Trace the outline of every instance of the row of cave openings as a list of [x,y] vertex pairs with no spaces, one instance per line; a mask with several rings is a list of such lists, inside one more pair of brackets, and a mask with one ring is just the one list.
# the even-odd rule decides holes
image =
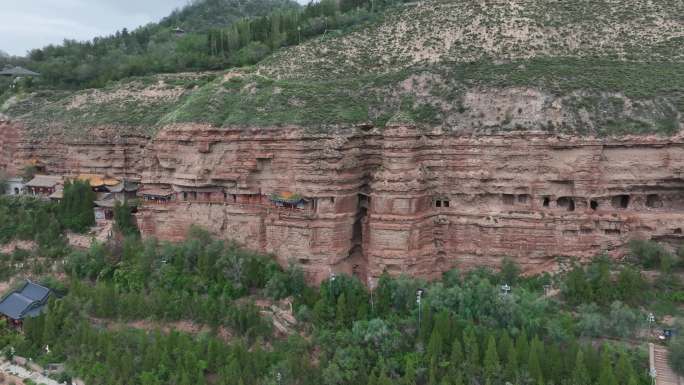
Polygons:
[[[610,204],[613,209],[623,210],[629,208],[631,201],[631,196],[626,194],[623,194],[610,197]],[[570,211],[574,211],[576,207],[576,199],[580,199],[586,202],[586,198],[566,197],[560,197],[556,199],[556,207]],[[655,194],[649,194],[646,198],[646,207],[651,208],[663,208],[663,202],[659,195]],[[599,201],[595,199],[589,199],[589,208],[594,211],[598,209],[600,205]],[[542,206],[548,208],[550,205],[551,197],[543,197]]]
[[[586,202],[586,198],[564,196],[556,198],[556,206],[567,211],[575,211],[576,207],[576,202],[579,200]],[[502,194],[502,201],[504,205],[515,205],[516,203],[523,204],[527,204],[531,197],[527,194]],[[623,210],[629,208],[631,201],[630,195],[624,194],[610,197],[610,204],[613,209],[619,209]],[[646,206],[650,208],[663,208],[663,202],[658,194],[650,194],[646,196]],[[449,198],[441,197],[433,200],[434,207],[439,208],[449,208],[451,204]],[[589,199],[588,207],[595,211],[599,208],[600,204],[597,199]],[[551,205],[552,198],[549,196],[544,196],[541,201],[542,207],[549,208]]]

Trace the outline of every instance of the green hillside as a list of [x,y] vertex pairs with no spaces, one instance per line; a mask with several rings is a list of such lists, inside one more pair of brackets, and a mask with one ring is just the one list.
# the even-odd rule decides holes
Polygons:
[[[277,51],[255,66],[206,76],[166,75],[161,84],[157,78],[140,78],[111,85],[102,90],[63,94],[46,92],[8,101],[4,107],[5,113],[25,121],[31,127],[40,127],[48,115],[54,126],[88,129],[101,124],[120,126],[130,131],[151,133],[168,123],[198,122],[221,126],[297,125],[320,131],[368,122],[380,127],[397,118],[427,128],[438,128],[459,133],[486,133],[504,130],[538,130],[596,135],[644,134],[653,133],[670,135],[680,131],[684,104],[684,6],[681,1],[585,1],[569,3],[545,0],[494,2],[430,0],[392,6],[369,22],[353,24],[340,30],[326,30],[322,36]],[[135,104],[134,114],[126,114],[130,100],[110,98],[105,105],[84,95],[95,93],[122,95],[141,88],[140,84],[183,89],[170,98]],[[86,99],[76,107],[67,109],[73,99]]]

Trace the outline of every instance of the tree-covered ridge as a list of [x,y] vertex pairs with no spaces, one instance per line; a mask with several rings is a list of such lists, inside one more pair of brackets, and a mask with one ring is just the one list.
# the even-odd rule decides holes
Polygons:
[[[89,41],[65,40],[63,44],[48,46],[31,50],[26,58],[0,57],[0,69],[6,64],[21,65],[41,73],[39,85],[43,87],[75,89],[90,87],[102,87],[110,81],[128,77],[162,73],[203,70],[221,68],[224,64],[209,57],[207,47],[207,31],[214,28],[226,27],[239,20],[256,16],[265,16],[277,9],[299,9],[293,0],[202,0],[193,2],[182,9],[176,11],[158,23],[152,23],[130,31],[125,28],[111,36],[95,37]],[[175,28],[181,28],[185,33],[177,33]],[[0,82],[0,94],[5,89]]]

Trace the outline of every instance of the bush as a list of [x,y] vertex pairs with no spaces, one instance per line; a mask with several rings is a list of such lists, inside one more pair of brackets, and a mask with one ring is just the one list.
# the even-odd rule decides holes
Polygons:
[[661,245],[655,242],[647,240],[639,240],[638,239],[630,241],[629,246],[631,256],[639,263],[646,268],[659,268],[663,271],[670,271],[677,259],[671,254]]
[[684,375],[684,336],[677,336],[671,341],[670,346],[670,350],[669,361],[670,365],[674,371],[681,375]]

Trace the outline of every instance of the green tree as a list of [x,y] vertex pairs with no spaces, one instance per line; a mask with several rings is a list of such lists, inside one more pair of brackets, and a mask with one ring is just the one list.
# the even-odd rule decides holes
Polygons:
[[495,380],[499,377],[501,370],[501,365],[498,354],[495,340],[493,336],[490,336],[488,340],[483,363],[484,367],[484,372],[485,378],[491,381]]
[[514,382],[518,375],[518,370],[519,366],[517,352],[513,344],[509,344],[506,353],[506,361],[504,371],[504,376],[507,381]]
[[64,184],[63,197],[59,205],[60,221],[66,228],[78,232],[83,232],[95,224],[94,207],[95,194],[87,181],[73,180],[75,181],[68,181]]
[[528,371],[531,378],[535,380],[539,384],[543,384],[543,373],[541,368],[540,359],[539,357],[541,352],[539,350],[539,344],[533,342],[530,347],[528,362]]
[[114,209],[114,218],[115,230],[125,236],[139,236],[139,231],[136,224],[130,208],[127,201],[123,202],[125,203],[116,202]]
[[572,372],[572,381],[573,385],[591,385],[591,378],[587,369],[584,362],[583,354],[581,349],[578,349],[576,357],[575,366]]

